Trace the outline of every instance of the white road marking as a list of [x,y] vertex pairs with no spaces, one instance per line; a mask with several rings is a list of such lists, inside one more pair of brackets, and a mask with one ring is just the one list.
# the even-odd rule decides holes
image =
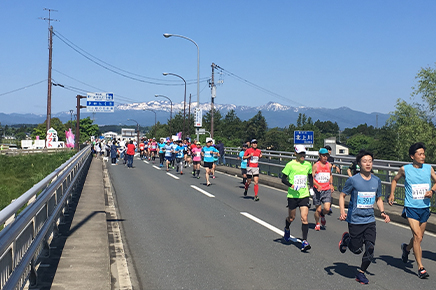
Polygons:
[[179,179],[180,178],[172,174],[167,172],[167,176],[168,175],[175,179]]
[[143,162],[147,164],[149,164],[149,162],[145,160]]
[[215,196],[200,188],[194,185],[191,185],[191,187],[207,196],[212,198],[215,197]]
[[158,170],[161,170],[161,168],[157,166],[153,165],[154,168]]
[[[277,228],[258,218],[246,212],[240,212],[241,214],[242,215],[265,227],[270,230],[274,232],[283,237],[284,235],[284,231]],[[291,235],[290,234],[290,238],[295,242],[300,242],[301,244],[301,240]]]

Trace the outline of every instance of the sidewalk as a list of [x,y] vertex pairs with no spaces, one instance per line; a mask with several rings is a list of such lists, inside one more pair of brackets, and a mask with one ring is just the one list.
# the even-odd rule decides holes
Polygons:
[[70,211],[71,216],[67,217],[65,225],[59,226],[61,234],[61,236],[55,238],[51,244],[51,256],[42,260],[38,270],[38,289],[50,289],[54,290],[73,289],[111,289],[111,280],[109,246],[106,217],[102,164],[102,160],[94,158],[91,163],[83,188],[78,201],[73,199],[73,205]]
[[[408,226],[408,222],[407,219],[400,217],[404,206],[396,205],[390,206],[385,202],[385,212],[390,216],[391,221]],[[283,184],[279,178],[266,175],[260,175],[259,180],[259,184],[264,184],[269,186],[287,191],[288,187]],[[225,166],[217,166],[215,170],[222,172],[235,176],[236,175],[242,179],[241,170],[236,168]],[[427,222],[426,231],[436,233],[436,215],[432,214]],[[336,191],[332,193],[332,204],[338,205],[339,198],[340,192]],[[374,209],[376,217],[380,217],[380,212],[375,205]],[[349,198],[346,198],[345,205],[348,206],[348,202]],[[338,211],[332,214],[336,214],[339,216]]]

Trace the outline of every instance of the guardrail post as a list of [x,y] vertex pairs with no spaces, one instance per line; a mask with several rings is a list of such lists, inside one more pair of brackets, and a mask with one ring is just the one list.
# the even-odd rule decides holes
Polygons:
[[29,282],[30,287],[33,288],[37,286],[37,273],[35,267],[35,262],[33,258],[30,264]]

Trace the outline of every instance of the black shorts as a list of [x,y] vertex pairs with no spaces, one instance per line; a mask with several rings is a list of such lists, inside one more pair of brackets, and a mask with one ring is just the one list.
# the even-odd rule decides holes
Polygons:
[[195,165],[197,165],[201,164],[201,161],[193,161],[194,166]]
[[297,208],[298,207],[308,207],[309,209],[309,197],[304,197],[306,198],[287,198],[288,202],[288,206],[289,210],[293,210]]
[[247,169],[245,168],[241,168],[241,174],[244,175],[245,174],[246,176],[247,172]]
[[179,163],[180,163],[185,160],[182,158],[176,158],[176,162]]
[[368,241],[375,245],[376,237],[376,222],[370,222],[372,223],[364,224],[354,224],[348,223],[348,227],[350,236],[350,240],[348,246],[352,251],[355,250],[362,248],[366,241]]
[[204,165],[202,165],[206,168],[212,169],[213,167],[213,162],[204,162]]

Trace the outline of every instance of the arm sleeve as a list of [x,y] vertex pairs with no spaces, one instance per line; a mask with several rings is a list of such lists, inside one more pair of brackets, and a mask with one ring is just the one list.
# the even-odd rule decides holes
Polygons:
[[290,187],[292,187],[292,185],[289,181],[288,179],[288,175],[284,174],[282,176],[282,183]]
[[313,187],[313,176],[310,172],[310,174],[308,174],[308,179],[310,188],[311,187]]

